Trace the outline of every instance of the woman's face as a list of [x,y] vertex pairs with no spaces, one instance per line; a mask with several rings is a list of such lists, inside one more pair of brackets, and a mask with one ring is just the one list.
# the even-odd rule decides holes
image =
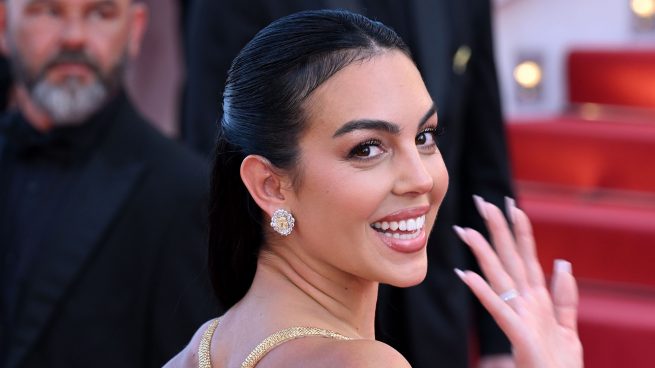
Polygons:
[[353,63],[340,71],[314,91],[304,106],[308,124],[300,142],[300,180],[290,193],[290,208],[296,219],[294,234],[304,259],[327,272],[344,272],[360,278],[401,286],[411,286],[423,280],[427,269],[426,243],[448,184],[448,177],[437,143],[437,117],[434,104],[416,68],[407,56],[397,51],[388,51],[364,61]]

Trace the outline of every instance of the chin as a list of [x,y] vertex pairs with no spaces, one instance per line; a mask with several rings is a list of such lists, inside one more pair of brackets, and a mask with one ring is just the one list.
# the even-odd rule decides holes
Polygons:
[[405,267],[398,267],[399,272],[393,275],[393,279],[390,279],[383,283],[385,283],[397,287],[405,288],[415,286],[421,283],[425,278],[427,274],[427,256],[422,264],[413,266],[409,269],[405,269]]

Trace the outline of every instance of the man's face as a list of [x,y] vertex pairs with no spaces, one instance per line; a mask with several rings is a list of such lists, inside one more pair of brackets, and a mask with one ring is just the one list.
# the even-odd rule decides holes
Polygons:
[[54,125],[66,125],[80,123],[98,110],[121,84],[124,67],[128,58],[136,55],[145,22],[145,8],[139,4],[132,4],[130,0],[8,0],[6,6],[6,20],[3,46],[11,62],[16,80],[20,88],[25,88],[33,102],[43,110],[53,121]]

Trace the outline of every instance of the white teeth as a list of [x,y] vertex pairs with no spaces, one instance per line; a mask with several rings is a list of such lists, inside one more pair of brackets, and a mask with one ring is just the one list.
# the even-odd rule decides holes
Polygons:
[[396,231],[396,230],[412,232],[423,228],[425,223],[425,215],[423,215],[418,217],[405,220],[397,221],[399,222],[393,221],[389,222],[385,221],[379,222],[375,222],[372,226],[376,229],[380,229],[384,231],[391,229],[391,231]]
[[409,233],[405,233],[401,234],[396,232],[397,233],[393,233],[387,232],[382,233],[385,237],[404,240],[408,240],[413,239],[419,236],[420,232],[421,231],[414,231],[416,232]]

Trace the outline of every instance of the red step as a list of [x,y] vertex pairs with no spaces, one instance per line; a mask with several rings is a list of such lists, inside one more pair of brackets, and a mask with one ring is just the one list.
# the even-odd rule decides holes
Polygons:
[[589,368],[629,367],[633,368],[652,367],[655,358],[655,209],[655,90],[655,50],[578,50],[571,52],[568,61],[569,100],[579,114],[508,124],[508,138],[519,203],[532,220],[540,260],[545,270],[550,270],[554,258],[563,258],[571,261],[580,286],[579,330],[585,353],[585,366]]
[[625,283],[655,287],[655,194],[627,195],[598,194],[593,198],[583,192],[571,190],[549,190],[541,186],[518,183],[518,194],[520,206],[524,209],[532,221],[540,259],[545,268],[549,267],[555,258],[563,258],[573,262],[578,277],[602,281]]
[[516,121],[508,125],[508,140],[514,174],[516,179],[525,181],[570,186],[592,191],[600,188],[651,192],[655,194],[655,124],[621,123],[606,121],[588,121],[578,117],[561,117],[526,121]]
[[594,103],[655,109],[655,50],[649,49],[622,50],[617,49],[590,49],[586,50],[573,50],[568,56],[567,65],[569,102],[574,103]]
[[[647,368],[653,367],[655,360],[655,290],[615,288],[599,285],[580,283],[579,332],[584,351],[585,368],[612,368],[616,367]],[[574,273],[578,272],[574,265]]]

